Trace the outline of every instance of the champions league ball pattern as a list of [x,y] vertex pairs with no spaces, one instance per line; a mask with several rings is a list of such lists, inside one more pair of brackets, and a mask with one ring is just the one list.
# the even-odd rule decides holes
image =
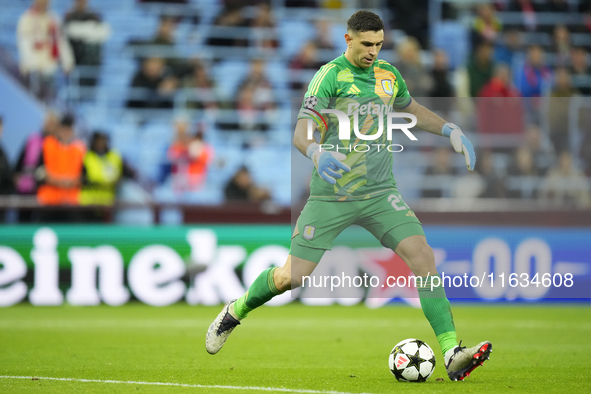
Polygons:
[[308,96],[304,101],[304,107],[307,109],[314,109],[318,102],[318,98],[315,96]]
[[389,368],[398,381],[423,382],[427,380],[432,374],[435,368],[435,356],[431,348],[423,341],[416,339],[407,339],[395,345],[389,356]]

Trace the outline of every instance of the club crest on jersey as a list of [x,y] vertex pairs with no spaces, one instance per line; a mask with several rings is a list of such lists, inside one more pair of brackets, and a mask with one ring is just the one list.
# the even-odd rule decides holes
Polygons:
[[318,102],[318,98],[315,96],[308,96],[304,101],[304,108],[309,109],[314,109]]
[[382,80],[381,81],[382,87],[385,93],[386,93],[389,95],[393,95],[393,86],[394,88],[393,81],[390,79],[384,79]]
[[310,225],[306,225],[304,228],[303,237],[304,239],[309,240],[313,239],[315,232],[316,228],[315,227]]

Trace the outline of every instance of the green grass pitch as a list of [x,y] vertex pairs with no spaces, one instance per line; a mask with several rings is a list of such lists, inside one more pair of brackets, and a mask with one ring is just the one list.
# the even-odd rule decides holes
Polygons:
[[[454,315],[459,337],[470,347],[483,339],[493,342],[492,358],[463,382],[450,382],[447,377],[436,339],[420,310],[400,305],[371,310],[364,307],[314,307],[292,304],[278,308],[264,307],[253,312],[234,332],[219,354],[212,356],[205,352],[204,337],[207,328],[221,307],[193,307],[182,304],[160,309],[132,303],[121,307],[70,307],[42,308],[23,304],[0,311],[0,393],[67,393],[71,392],[98,393],[156,392],[161,393],[265,393],[261,388],[285,388],[284,392],[326,393],[330,391],[352,393],[528,393],[547,392],[576,393],[591,392],[591,308],[587,305],[562,305],[542,306],[454,305]],[[436,372],[426,383],[398,383],[388,371],[387,360],[391,348],[399,341],[411,337],[422,339],[431,345],[437,356]],[[135,383],[108,383],[104,380],[121,381],[177,383],[189,386],[158,386]],[[43,377],[94,380],[90,382],[47,380]],[[6,376],[32,376],[40,379],[14,379]],[[235,386],[235,388],[218,388],[210,386]]]

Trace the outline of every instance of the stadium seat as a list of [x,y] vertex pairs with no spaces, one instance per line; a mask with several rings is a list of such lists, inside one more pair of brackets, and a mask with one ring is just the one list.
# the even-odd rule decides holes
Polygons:
[[239,61],[229,60],[218,64],[214,67],[212,67],[211,72],[212,76],[218,84],[218,87],[222,95],[229,98],[234,98],[235,94],[239,85],[246,75],[249,68],[247,61]]
[[446,21],[444,22],[439,22],[431,27],[431,41],[433,47],[443,49],[447,54],[449,58],[450,67],[454,69],[459,66],[465,64],[467,60],[470,48],[468,32],[464,26],[458,22]]
[[282,53],[286,58],[290,58],[296,54],[304,43],[314,37],[314,26],[309,21],[293,19],[295,20],[284,20],[279,26],[279,34],[281,45],[281,49]]

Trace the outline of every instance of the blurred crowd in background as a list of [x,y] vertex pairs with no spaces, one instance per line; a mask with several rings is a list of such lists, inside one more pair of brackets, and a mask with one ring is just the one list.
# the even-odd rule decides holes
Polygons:
[[[462,158],[455,154],[444,139],[423,138],[418,145],[405,144],[405,154],[395,157],[394,173],[405,199],[436,198],[539,200],[566,207],[591,208],[591,63],[591,0],[562,0],[436,1],[420,0],[247,0],[163,0],[34,0],[0,4],[0,66],[45,105],[45,120],[39,130],[31,130],[24,146],[4,147],[20,153],[12,161],[0,150],[0,194],[34,195],[40,204],[110,205],[120,201],[215,205],[236,200],[285,206],[306,193],[305,180],[296,184],[285,175],[291,173],[292,112],[318,68],[344,52],[345,20],[361,7],[377,12],[388,25],[381,57],[399,69],[412,96],[468,132],[477,149],[476,173],[466,173]],[[34,217],[23,210],[18,221],[57,219]],[[0,110],[0,116],[6,119],[12,115]]]

